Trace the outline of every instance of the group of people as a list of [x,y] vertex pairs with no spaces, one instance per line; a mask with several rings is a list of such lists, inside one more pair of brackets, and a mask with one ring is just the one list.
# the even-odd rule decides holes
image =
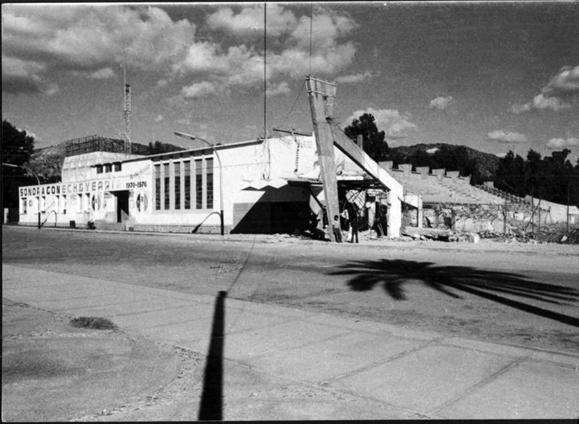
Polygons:
[[[346,241],[353,243],[359,243],[360,216],[362,212],[355,203],[347,202],[345,207],[339,216],[334,216],[334,235],[337,242],[343,242],[342,234],[339,228],[340,215],[345,220],[348,228],[348,234]],[[375,231],[378,238],[387,234],[387,207],[379,202],[368,202],[366,205],[369,212],[369,221],[372,222],[372,229]]]

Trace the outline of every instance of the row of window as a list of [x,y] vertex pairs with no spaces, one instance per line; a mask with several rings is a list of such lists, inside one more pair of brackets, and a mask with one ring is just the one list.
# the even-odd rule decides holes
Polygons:
[[122,163],[118,162],[117,163],[100,164],[95,166],[97,174],[102,174],[104,170],[105,173],[111,173],[114,169],[114,172],[118,172],[122,170]]
[[191,160],[191,159],[160,164],[156,164],[154,168],[155,190],[155,210],[205,209],[212,209],[214,205],[213,196],[214,182],[213,184],[214,166],[213,158],[200,158]]

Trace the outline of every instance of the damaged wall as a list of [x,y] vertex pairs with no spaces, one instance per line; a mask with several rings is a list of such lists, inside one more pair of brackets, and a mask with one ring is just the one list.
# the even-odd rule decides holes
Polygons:
[[547,211],[537,209],[533,210],[528,204],[520,204],[494,205],[496,204],[474,205],[430,204],[424,206],[424,219],[423,224],[425,228],[449,228],[457,231],[472,232],[478,232],[489,231],[503,233],[505,228],[505,211],[507,232],[512,229],[524,230],[531,229],[533,225],[537,226],[550,224],[552,220]]

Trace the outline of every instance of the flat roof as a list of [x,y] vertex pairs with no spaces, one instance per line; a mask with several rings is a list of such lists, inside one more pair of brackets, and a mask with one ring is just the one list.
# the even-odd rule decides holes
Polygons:
[[[212,151],[214,147],[205,146],[205,147],[161,153],[152,155],[140,156],[140,157],[122,160],[117,160],[108,162],[104,162],[97,165],[101,165],[107,163],[125,163],[146,160],[151,160],[155,161],[175,157],[181,157],[189,155],[193,153],[208,151]],[[253,140],[223,144],[216,144],[214,148],[218,150],[261,144],[266,140],[263,139]]]

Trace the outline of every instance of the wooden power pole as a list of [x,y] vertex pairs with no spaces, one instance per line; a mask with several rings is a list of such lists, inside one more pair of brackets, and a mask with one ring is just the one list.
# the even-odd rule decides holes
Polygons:
[[323,184],[330,240],[336,243],[335,230],[341,231],[340,227],[339,218],[336,223],[333,218],[340,215],[339,206],[335,159],[334,154],[334,142],[330,122],[333,117],[334,109],[334,102],[336,94],[336,85],[310,76],[306,77],[306,83],[310,104],[314,130],[318,153],[321,175]]

